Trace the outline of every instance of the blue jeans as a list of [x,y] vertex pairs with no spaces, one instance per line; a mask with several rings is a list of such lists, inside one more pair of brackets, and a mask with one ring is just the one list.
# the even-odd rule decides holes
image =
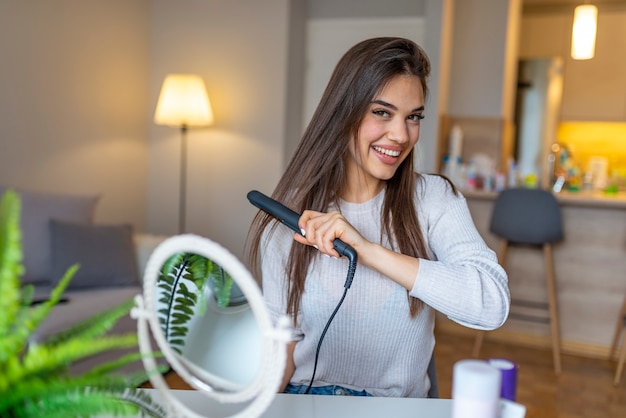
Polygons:
[[[326,385],[328,386],[311,387],[308,394],[321,395],[353,396],[373,396],[365,391],[358,391],[346,388],[336,385]],[[308,385],[296,385],[288,384],[283,393],[298,394],[305,394]]]

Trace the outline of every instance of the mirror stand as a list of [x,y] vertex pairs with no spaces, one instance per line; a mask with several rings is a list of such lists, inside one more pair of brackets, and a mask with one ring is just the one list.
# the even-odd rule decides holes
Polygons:
[[[191,234],[185,234],[169,238],[159,245],[151,255],[145,270],[144,284],[144,294],[135,296],[135,306],[131,311],[131,316],[137,320],[139,347],[144,365],[152,385],[161,395],[164,407],[168,410],[168,416],[180,416],[192,418],[206,418],[210,415],[202,415],[192,410],[173,394],[162,375],[157,372],[157,365],[152,344],[152,337],[168,363],[177,374],[191,386],[208,398],[223,404],[232,404],[243,405],[242,409],[229,416],[233,418],[255,418],[261,415],[271,403],[281,383],[286,359],[286,351],[285,347],[291,336],[289,322],[286,317],[282,317],[274,327],[258,286],[249,272],[236,257],[218,244],[208,239]],[[175,352],[165,339],[157,313],[158,301],[155,301],[155,287],[163,266],[170,257],[181,253],[192,253],[200,255],[218,264],[228,272],[242,292],[256,320],[261,340],[261,359],[258,371],[253,381],[246,385],[234,385],[226,390],[220,384],[223,379],[208,372],[199,374],[181,360],[179,353]],[[237,362],[238,358],[227,358],[223,360]],[[205,350],[212,350],[209,343]]]

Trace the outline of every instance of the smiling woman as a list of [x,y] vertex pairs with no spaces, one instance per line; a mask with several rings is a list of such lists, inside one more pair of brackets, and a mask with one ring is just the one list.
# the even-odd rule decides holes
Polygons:
[[[419,139],[420,121],[424,117],[430,62],[421,47],[406,38],[389,37],[367,39],[350,48],[338,63],[310,123],[272,196],[300,214],[298,225],[303,234],[294,234],[260,212],[252,223],[248,251],[256,277],[261,278],[265,300],[273,318],[289,315],[295,330],[287,351],[287,365],[282,388],[291,393],[331,393],[400,397],[426,397],[433,383],[427,372],[434,345],[433,329],[435,308],[465,326],[483,329],[499,328],[508,314],[509,300],[506,274],[474,227],[464,199],[445,177],[415,173],[413,163],[414,146]],[[332,248],[336,238],[356,249],[359,262],[351,289],[344,302],[344,276],[349,264]]]
[[349,141],[349,157],[346,161],[346,181],[345,192],[356,191],[365,191],[365,195],[342,196],[349,201],[365,201],[370,199],[382,190],[385,181],[392,177],[399,166],[412,151],[419,138],[420,122],[423,118],[424,104],[424,92],[418,77],[411,75],[397,75],[390,80],[372,102],[360,125],[357,141]]

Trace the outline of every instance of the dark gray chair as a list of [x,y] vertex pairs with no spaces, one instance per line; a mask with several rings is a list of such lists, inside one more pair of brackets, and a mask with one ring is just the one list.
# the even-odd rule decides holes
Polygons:
[[[556,374],[560,374],[561,370],[560,343],[560,332],[553,252],[553,244],[562,241],[564,237],[561,210],[558,202],[551,192],[542,189],[512,188],[503,191],[499,194],[494,204],[489,231],[501,238],[498,254],[499,263],[504,267],[507,250],[514,245],[535,246],[543,250],[544,258],[548,301],[547,304],[534,301],[511,300],[511,306],[517,305],[533,309],[546,309],[549,314],[548,318],[525,314],[510,313],[509,318],[537,322],[549,323],[552,343],[554,366]],[[478,358],[486,331],[479,331],[475,340],[473,356]]]

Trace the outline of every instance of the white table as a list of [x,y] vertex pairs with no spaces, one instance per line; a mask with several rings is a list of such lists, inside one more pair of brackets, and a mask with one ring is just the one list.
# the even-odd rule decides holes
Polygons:
[[[452,403],[451,399],[428,399],[338,396],[277,394],[275,398],[262,417],[267,418],[331,418],[335,417],[376,418],[386,417],[401,418],[450,418]],[[206,397],[197,391],[185,390],[173,390],[174,395],[191,409],[201,414],[212,417],[220,417],[232,415],[242,408],[231,405],[220,404]],[[160,393],[153,389],[144,389],[156,400],[160,400]]]
[[449,418],[451,414],[452,401],[444,399],[389,398],[375,397],[331,396],[317,395],[300,395],[278,394],[274,401],[262,417],[322,418],[330,417],[379,418],[387,417],[400,418]]

